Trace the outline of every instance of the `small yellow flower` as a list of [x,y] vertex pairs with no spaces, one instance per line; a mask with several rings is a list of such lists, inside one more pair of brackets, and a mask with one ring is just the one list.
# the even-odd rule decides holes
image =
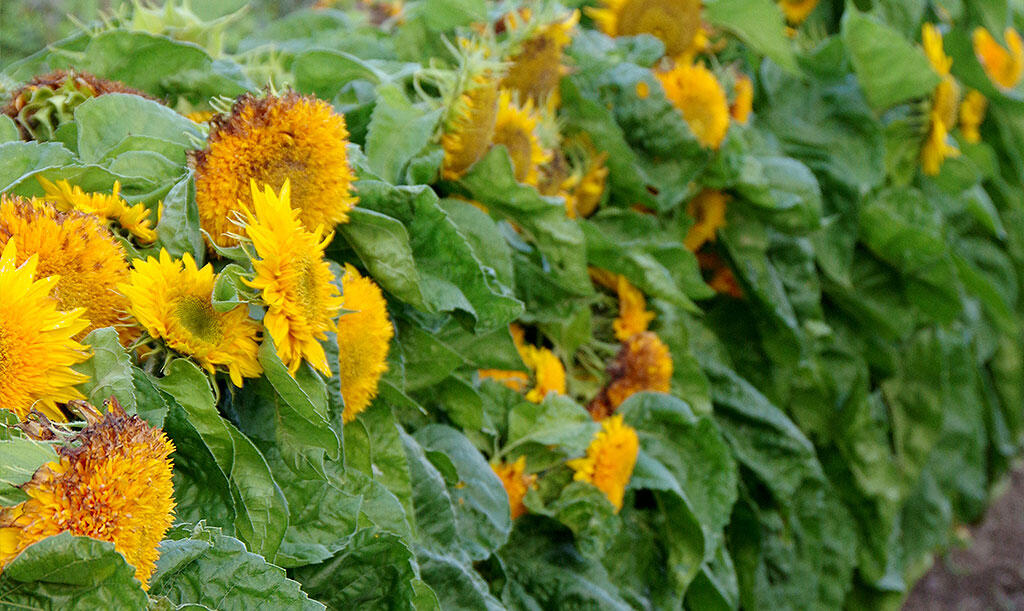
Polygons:
[[691,58],[706,47],[707,40],[703,32],[701,14],[702,0],[602,0],[602,6],[584,9],[601,31],[612,37],[650,34],[660,39],[665,45],[666,55],[676,58]]
[[941,166],[945,159],[959,156],[960,152],[958,148],[949,142],[948,132],[943,119],[938,112],[934,111],[929,114],[929,125],[926,139],[922,147],[920,156],[921,160],[922,170],[926,175],[934,176],[939,174]]
[[501,82],[500,87],[517,93],[522,100],[531,100],[535,104],[541,106],[558,94],[557,89],[561,78],[568,70],[562,63],[563,50],[571,40],[570,32],[579,21],[579,11],[573,11],[569,16],[544,27],[535,35],[524,42],[521,51],[512,58],[507,73]]
[[324,250],[334,234],[324,235],[321,225],[310,231],[303,227],[299,210],[292,208],[290,180],[286,178],[278,196],[268,184],[261,192],[255,182],[251,183],[252,211],[244,207],[245,233],[252,242],[258,258],[252,261],[255,277],[245,284],[261,291],[262,298],[268,307],[263,323],[273,340],[278,355],[293,375],[304,360],[326,375],[330,375],[330,370],[321,341],[327,339],[326,333],[334,329],[334,321],[342,305],[342,298],[333,282],[333,275],[324,257]]
[[801,24],[813,11],[817,5],[819,0],[782,0],[778,3],[787,20],[790,24],[797,25]]
[[985,118],[988,102],[984,95],[975,90],[971,90],[965,97],[959,109],[959,119],[961,131],[965,140],[972,143],[980,142],[981,138],[979,128]]
[[930,23],[925,23],[922,27],[922,44],[927,58],[934,71],[941,76],[946,76],[950,74],[950,70],[952,63],[952,58],[946,55],[944,51],[942,35],[938,27]]
[[636,85],[635,90],[636,94],[639,99],[645,99],[649,96],[650,92],[650,87],[646,82],[642,81],[638,81]]
[[568,218],[586,218],[593,214],[600,202],[605,190],[609,171],[605,164],[608,156],[606,152],[596,153],[592,152],[585,160],[586,165],[578,171],[574,171],[561,185],[560,192],[566,201],[566,210]]
[[62,421],[66,419],[57,404],[84,397],[74,388],[89,378],[73,370],[72,366],[88,359],[87,348],[72,338],[89,326],[81,308],[66,312],[58,309],[59,303],[49,295],[59,280],[58,276],[35,279],[38,257],[34,255],[18,266],[17,243],[9,239],[0,253],[0,362],[0,405],[15,412],[22,419],[34,408],[52,420]]
[[497,83],[486,75],[482,75],[473,80],[469,88],[461,95],[453,106],[443,134],[441,138],[441,144],[445,154],[442,171],[444,179],[455,180],[459,178],[484,155],[490,146],[498,113],[498,92]]
[[655,333],[646,331],[634,335],[623,341],[619,352],[614,361],[608,366],[609,382],[588,407],[594,420],[601,420],[607,417],[632,395],[642,391],[669,392],[673,370],[673,362],[669,349]]
[[1019,83],[1024,69],[1024,42],[1016,31],[1012,28],[1007,28],[1003,34],[1008,48],[1002,47],[986,29],[979,27],[974,30],[972,35],[974,51],[978,60],[991,80],[999,86],[1005,89],[1012,89]]
[[139,259],[134,260],[129,283],[119,285],[120,291],[128,297],[132,314],[153,339],[163,339],[169,348],[193,358],[212,375],[220,366],[227,370],[233,383],[240,388],[243,377],[257,377],[263,372],[258,360],[258,345],[259,325],[249,318],[247,305],[240,305],[227,312],[218,312],[213,308],[212,298],[216,277],[210,264],[199,269],[191,255],[186,252],[181,260],[175,260],[162,248],[158,259],[151,257],[144,261]]
[[575,472],[574,480],[592,484],[604,493],[618,512],[622,508],[625,489],[631,478],[639,450],[639,439],[635,430],[624,423],[621,416],[613,416],[602,421],[602,427],[588,447],[584,457],[568,461],[567,465]]
[[[518,324],[512,324],[509,328],[516,347],[523,362],[532,373],[535,381],[534,387],[527,392],[526,397],[530,402],[541,403],[550,392],[566,394],[566,374],[564,366],[555,354],[547,348],[534,346],[525,343],[523,330]],[[522,371],[490,370],[478,370],[478,376],[482,379],[492,379],[520,392],[526,389],[529,379]]]
[[690,228],[684,240],[685,247],[692,252],[697,252],[706,242],[714,242],[717,238],[717,231],[726,225],[726,211],[728,196],[716,190],[706,189],[691,200],[687,205],[687,213],[694,219],[694,223]]
[[591,277],[597,283],[617,292],[619,303],[619,315],[613,323],[613,329],[617,340],[624,341],[637,334],[647,331],[649,324],[655,317],[654,313],[646,310],[646,301],[643,293],[631,284],[625,276],[597,268],[590,268]]
[[730,113],[734,120],[740,123],[746,123],[752,111],[753,97],[754,92],[752,82],[748,76],[740,74],[735,81],[734,90],[734,99],[730,109]]
[[501,481],[509,499],[511,519],[515,519],[528,512],[523,502],[525,496],[528,490],[536,486],[537,474],[525,474],[526,463],[525,456],[520,456],[517,460],[511,463],[503,462],[491,464],[492,469]]
[[377,393],[380,378],[387,369],[387,356],[394,331],[386,310],[386,302],[379,287],[371,279],[361,276],[352,265],[346,265],[342,279],[343,299],[343,308],[348,311],[338,319],[337,329],[341,391],[345,405],[343,416],[343,422],[350,422],[368,406]]
[[158,238],[150,217],[150,210],[143,204],[129,205],[120,195],[120,182],[115,180],[111,194],[95,193],[86,193],[78,186],[72,186],[65,180],[60,180],[55,183],[37,175],[37,179],[45,191],[44,199],[62,211],[76,210],[99,217],[109,223],[114,223],[129,233],[141,244],[150,244]]
[[704,147],[717,149],[725,138],[729,125],[729,108],[724,90],[712,72],[701,64],[680,64],[670,70],[656,72],[655,75],[661,83],[667,97],[681,112],[695,137]]
[[136,415],[128,416],[115,402],[105,416],[86,404],[84,411],[88,426],[67,443],[57,446],[58,459],[40,467],[29,482],[20,487],[30,498],[14,507],[0,507],[0,570],[29,546],[47,537],[65,532],[113,543],[115,548],[135,570],[135,576],[146,590],[159,554],[158,545],[173,522],[174,501],[173,496],[171,454],[175,447],[160,429],[152,428]]
[[514,101],[512,93],[507,90],[500,92],[498,110],[492,141],[493,145],[504,145],[507,149],[512,162],[516,180],[521,183],[537,186],[539,179],[539,167],[551,160],[551,154],[543,149],[538,133],[540,115],[536,112],[532,100],[528,100],[520,105]]

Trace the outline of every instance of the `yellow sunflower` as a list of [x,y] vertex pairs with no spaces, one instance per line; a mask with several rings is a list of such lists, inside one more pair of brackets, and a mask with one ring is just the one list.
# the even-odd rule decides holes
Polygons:
[[86,404],[82,410],[89,425],[65,444],[57,446],[58,458],[40,467],[29,482],[20,487],[30,498],[14,507],[0,507],[0,570],[29,546],[47,537],[65,532],[113,543],[115,548],[135,570],[135,576],[146,590],[159,555],[158,545],[173,522],[174,503],[170,454],[175,450],[173,444],[160,429],[152,428],[136,415],[128,416],[115,402],[105,416]]
[[753,97],[754,92],[752,83],[750,78],[743,74],[739,74],[736,79],[734,86],[734,99],[730,107],[730,114],[734,120],[740,123],[746,123],[752,111]]
[[595,420],[603,420],[611,414],[627,399],[634,394],[642,391],[669,392],[673,370],[673,363],[669,349],[655,333],[646,331],[634,335],[623,341],[619,352],[615,359],[607,368],[611,379],[595,399],[587,406]]
[[701,64],[679,64],[667,71],[654,72],[661,83],[668,99],[680,110],[694,136],[701,145],[708,148],[717,149],[725,138],[729,125],[729,108],[724,90],[712,72]]
[[453,106],[441,140],[444,156],[442,175],[445,179],[454,180],[459,178],[487,152],[493,136],[498,112],[498,90],[496,81],[484,75],[476,78]]
[[588,155],[586,159],[586,165],[572,174],[562,183],[560,191],[566,201],[567,217],[572,218],[586,218],[593,214],[600,202],[605,190],[609,171],[605,164],[609,154],[605,152]]
[[121,292],[129,298],[131,313],[152,338],[164,340],[167,346],[179,353],[190,356],[212,374],[220,367],[226,369],[233,383],[240,388],[243,377],[257,377],[263,372],[258,360],[258,345],[259,325],[248,317],[248,306],[240,305],[227,312],[219,312],[212,307],[212,296],[216,278],[210,263],[199,270],[192,256],[185,252],[181,260],[175,260],[162,248],[158,259],[134,260],[129,283],[118,285]]
[[934,71],[941,76],[949,75],[953,59],[946,55],[944,51],[942,35],[936,24],[926,23],[922,27],[922,45],[927,58]]
[[238,240],[230,235],[235,215],[251,204],[250,180],[279,189],[290,177],[292,192],[292,205],[299,210],[299,219],[308,230],[321,225],[329,231],[348,220],[348,211],[357,203],[352,191],[355,175],[350,167],[347,153],[348,135],[344,117],[336,113],[329,104],[313,97],[290,92],[259,98],[247,94],[236,100],[230,114],[219,115],[212,120],[207,149],[193,153],[197,201],[201,226],[219,246],[235,246]]
[[37,179],[45,191],[44,199],[62,211],[76,210],[97,216],[109,223],[115,223],[137,239],[140,244],[149,244],[156,240],[157,235],[152,226],[149,209],[143,204],[130,205],[120,197],[120,182],[115,180],[111,194],[93,193],[86,193],[78,186],[71,186],[65,179],[54,183],[38,175]]
[[324,250],[334,234],[324,235],[320,225],[311,231],[304,228],[300,219],[300,210],[292,208],[290,182],[287,178],[277,196],[268,184],[262,191],[252,182],[250,199],[255,211],[244,207],[245,233],[252,242],[259,259],[253,259],[254,279],[245,283],[261,291],[263,300],[269,308],[263,323],[273,340],[278,354],[294,375],[304,359],[325,375],[330,375],[330,370],[321,341],[327,339],[326,333],[334,329],[334,320],[342,306],[342,299],[333,281],[333,275],[324,257]]
[[539,179],[539,167],[551,160],[551,154],[544,150],[538,135],[540,116],[535,110],[532,100],[528,100],[520,105],[514,102],[512,92],[503,89],[499,97],[499,106],[492,141],[493,145],[504,145],[507,149],[513,164],[516,180],[521,183],[537,186]]
[[8,240],[0,255],[0,379],[0,405],[15,412],[21,418],[25,418],[34,408],[52,420],[65,421],[64,415],[56,404],[83,397],[74,387],[86,381],[88,377],[73,370],[71,366],[89,359],[88,348],[72,339],[90,324],[83,316],[83,310],[61,311],[58,302],[49,295],[59,280],[58,275],[34,280],[39,256],[32,256],[19,266],[16,240]]
[[67,311],[82,307],[89,324],[73,339],[80,340],[93,329],[111,326],[118,330],[122,343],[127,344],[138,335],[128,324],[127,299],[115,290],[118,284],[128,279],[129,270],[124,249],[96,217],[76,211],[60,212],[48,204],[15,197],[0,196],[0,247],[10,241],[16,244],[20,263],[32,256],[37,256],[36,277],[58,277],[50,295],[57,300],[59,309]]
[[960,90],[955,78],[949,73],[953,60],[944,53],[942,37],[937,27],[929,23],[922,25],[922,39],[925,53],[933,69],[942,79],[933,93],[928,118],[927,134],[920,153],[922,171],[927,175],[937,175],[945,158],[959,156],[959,151],[952,143],[948,135],[957,122]]
[[504,462],[490,464],[492,469],[502,482],[509,499],[511,519],[515,519],[528,512],[523,502],[525,496],[528,490],[536,486],[537,474],[525,474],[526,463],[525,456],[521,456],[512,463]]
[[550,100],[556,103],[558,85],[561,78],[568,70],[562,63],[563,49],[571,42],[571,31],[579,20],[579,11],[573,11],[569,16],[540,29],[538,33],[524,42],[521,51],[511,58],[511,63],[505,76],[501,82],[500,87],[517,93],[521,99],[533,101],[536,105],[541,105]]
[[780,0],[779,5],[785,15],[787,22],[795,26],[801,24],[813,11],[820,0]]
[[967,93],[959,109],[959,123],[961,131],[965,140],[972,143],[980,142],[981,138],[979,128],[985,118],[988,102],[984,95],[976,90],[972,90]]
[[612,322],[616,338],[622,341],[647,330],[649,324],[655,317],[654,313],[646,310],[646,303],[643,293],[635,287],[623,276],[619,274],[616,288],[619,301],[619,316]]
[[[509,329],[518,352],[525,365],[531,372],[534,382],[534,387],[525,393],[527,400],[540,404],[550,392],[566,394],[566,373],[562,362],[550,349],[527,344],[524,339],[524,330],[517,324],[512,323]],[[492,379],[522,393],[529,385],[530,377],[523,372],[490,369],[478,370],[478,376],[482,379]]]
[[605,494],[618,512],[622,507],[625,489],[631,478],[638,455],[639,447],[639,440],[635,429],[624,423],[621,416],[612,416],[602,421],[602,427],[588,447],[585,456],[568,461],[567,465],[575,472],[574,480],[592,484]]
[[602,0],[602,7],[584,9],[601,31],[612,37],[650,34],[660,39],[665,45],[666,55],[678,58],[691,57],[706,46],[707,40],[703,32],[701,14],[702,0]]
[[379,287],[371,279],[361,276],[352,265],[346,265],[342,281],[344,314],[338,319],[337,329],[341,391],[345,405],[342,421],[350,422],[366,409],[377,393],[380,378],[387,369],[387,356],[394,331],[386,309],[386,302]]
[[729,197],[718,190],[706,189],[687,203],[687,214],[693,218],[694,223],[690,228],[684,240],[685,247],[692,252],[697,252],[706,242],[715,242],[717,235],[717,231],[726,225],[726,209]]
[[1012,89],[1018,84],[1024,71],[1024,42],[1019,34],[1012,28],[1007,28],[1004,33],[1007,48],[1000,45],[986,29],[979,27],[974,30],[972,37],[974,50],[978,60],[991,80],[999,86],[1005,89]]

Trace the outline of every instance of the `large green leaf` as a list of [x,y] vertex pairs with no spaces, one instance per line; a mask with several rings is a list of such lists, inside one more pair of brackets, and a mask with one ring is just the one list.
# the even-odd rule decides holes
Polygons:
[[50,461],[57,459],[57,455],[51,445],[18,436],[9,436],[9,432],[5,428],[0,428],[0,506],[12,506],[29,498],[17,488],[29,481],[39,467]]
[[707,18],[710,23],[733,33],[750,46],[753,50],[770,58],[781,66],[791,71],[796,71],[796,64],[792,46],[786,35],[786,31],[782,13],[774,2],[767,0],[714,0],[707,3],[705,9]]
[[365,148],[368,164],[375,174],[392,183],[398,183],[409,161],[427,145],[434,132],[441,115],[441,109],[427,112],[409,102],[400,90],[393,86],[382,86],[377,89],[377,99],[367,131]]
[[135,413],[137,407],[133,369],[130,356],[120,343],[118,334],[113,328],[107,327],[93,330],[84,338],[83,343],[91,348],[92,356],[86,361],[76,366],[75,370],[88,376],[90,380],[79,385],[79,389],[90,403],[99,406],[112,397],[116,398],[122,407],[129,413]]
[[107,157],[112,150],[120,145],[126,138],[144,136],[176,144],[183,150],[192,147],[193,143],[201,141],[201,136],[194,123],[183,116],[156,102],[131,94],[110,94],[88,99],[76,108],[75,116],[78,127],[78,153],[83,162],[96,163]]

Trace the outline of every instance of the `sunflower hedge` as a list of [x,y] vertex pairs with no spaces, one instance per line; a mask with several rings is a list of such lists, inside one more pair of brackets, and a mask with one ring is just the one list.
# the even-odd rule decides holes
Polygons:
[[211,18],[212,7],[132,5],[4,68],[0,81],[0,606],[16,608],[648,608],[727,609],[896,608],[960,525],[978,520],[1020,445],[1024,396],[1021,280],[1024,273],[1024,47],[1019,4],[946,0],[610,0],[551,2],[323,0],[273,21],[245,11]]

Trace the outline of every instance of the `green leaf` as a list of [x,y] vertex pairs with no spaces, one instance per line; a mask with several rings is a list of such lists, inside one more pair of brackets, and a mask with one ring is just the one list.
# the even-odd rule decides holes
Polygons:
[[391,217],[360,206],[349,211],[350,221],[340,226],[338,230],[366,267],[370,274],[383,288],[400,299],[420,309],[427,309],[422,291],[408,232],[401,222]]
[[423,16],[428,27],[437,32],[449,31],[459,26],[464,26],[487,20],[487,4],[482,0],[427,0],[416,7],[418,14]]
[[57,459],[57,454],[52,445],[39,442],[19,436],[5,438],[0,438],[0,506],[12,506],[28,499],[27,495],[17,488],[30,480],[38,468],[47,462]]
[[463,358],[450,347],[446,345],[434,336],[417,325],[403,319],[398,319],[396,335],[404,357],[405,391],[412,392],[427,388],[445,379],[458,367],[464,363]]
[[297,88],[301,91],[313,93],[323,99],[331,99],[348,83],[358,80],[364,80],[375,84],[380,78],[380,74],[368,62],[348,53],[326,49],[311,49],[296,56],[291,66],[291,70],[295,76]]
[[89,402],[96,406],[100,406],[113,395],[129,415],[135,413],[137,406],[131,358],[121,344],[117,332],[111,327],[92,330],[84,339],[83,343],[91,348],[92,355],[88,360],[74,367],[76,371],[86,375],[90,378],[78,387]]
[[251,441],[220,416],[216,408],[213,394],[206,376],[188,360],[176,359],[166,369],[167,375],[156,382],[158,387],[172,396],[187,416],[188,421],[212,456],[220,470],[228,479],[236,513],[234,521],[236,532],[247,544],[251,550],[273,560],[287,526],[288,507],[283,494],[272,477],[266,461]]
[[135,571],[115,549],[112,543],[74,536],[66,531],[33,544],[12,560],[0,574],[0,607],[27,609],[86,608],[107,609],[146,609],[149,601],[139,582],[134,577]]
[[229,312],[239,305],[249,303],[241,298],[240,292],[245,290],[246,286],[241,280],[249,273],[238,264],[232,263],[226,266],[217,274],[211,299],[214,309],[220,313]]
[[220,529],[197,524],[189,534],[186,527],[178,527],[174,536],[162,542],[156,570],[151,580],[150,595],[164,596],[176,604],[197,604],[217,608],[229,601],[231,606],[268,606],[280,608],[311,610],[324,609],[323,604],[309,599],[296,582],[287,578],[284,570],[267,562],[263,557],[247,551],[242,542],[234,538],[221,534]]
[[10,117],[3,115],[3,118],[0,118],[0,143],[19,141],[21,140],[20,132],[14,122]]
[[428,585],[436,596],[439,609],[484,609],[488,611],[500,611],[505,608],[490,594],[488,583],[478,574],[473,565],[459,561],[452,557],[434,553],[428,550],[421,548],[416,551],[423,581]]
[[931,68],[923,51],[907,40],[896,30],[871,18],[851,7],[844,12],[842,22],[842,38],[849,52],[851,62],[869,103],[878,111],[885,110],[899,103],[927,96],[940,83],[940,78]]
[[13,141],[0,144],[0,192],[7,192],[26,179],[46,169],[63,166],[72,162],[72,153],[59,143],[46,143]]
[[201,141],[202,136],[193,122],[163,105],[135,95],[125,94],[109,94],[88,99],[76,108],[75,116],[78,127],[78,153],[83,162],[98,163],[127,138],[133,136],[147,136],[179,145],[182,150],[192,148],[194,142]]
[[189,253],[196,259],[197,265],[201,265],[205,251],[203,236],[201,232],[198,209],[195,199],[195,185],[190,172],[171,188],[163,202],[162,214],[157,229],[159,243],[173,257],[179,257],[185,253]]
[[549,394],[541,404],[521,402],[512,409],[508,417],[508,433],[505,452],[529,443],[559,446],[570,456],[583,454],[599,427],[587,411],[573,400],[564,396]]
[[602,491],[590,484],[582,482],[572,482],[561,491],[560,496],[545,507],[546,513],[570,529],[573,533],[576,547],[583,556],[597,560],[602,558],[618,532],[621,524],[614,507]]
[[392,183],[398,183],[411,159],[419,153],[430,141],[441,115],[442,109],[427,112],[409,102],[403,93],[395,86],[390,85],[377,88],[377,99],[368,128],[365,145],[365,151],[370,168],[379,176]]
[[706,4],[705,9],[706,18],[711,24],[732,32],[755,51],[772,59],[775,63],[792,72],[796,72],[797,67],[794,56],[792,44],[787,36],[782,13],[776,4],[769,0],[714,0]]

